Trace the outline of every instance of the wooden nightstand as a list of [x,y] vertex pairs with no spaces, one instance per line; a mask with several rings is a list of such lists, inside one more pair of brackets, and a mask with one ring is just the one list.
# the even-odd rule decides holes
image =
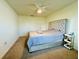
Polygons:
[[64,47],[68,48],[69,49],[73,49],[74,43],[74,33],[70,34],[64,34]]

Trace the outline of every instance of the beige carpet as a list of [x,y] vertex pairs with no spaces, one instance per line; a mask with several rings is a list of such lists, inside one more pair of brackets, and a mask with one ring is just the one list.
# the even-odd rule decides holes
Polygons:
[[[73,50],[69,50],[61,46],[59,47],[47,49],[39,51],[34,52],[32,53],[28,53],[27,48],[26,50],[25,46],[26,48],[25,43],[27,40],[25,40],[29,37],[27,36],[28,37],[24,36],[22,37],[20,37],[10,50],[9,50],[7,54],[6,52],[6,55],[2,58],[5,59],[20,59],[20,57],[22,57],[21,59],[79,59],[77,58],[78,56],[77,51]],[[24,51],[24,52],[23,53],[23,51]],[[23,55],[24,56],[22,56],[22,55]]]
[[25,49],[22,59],[78,59],[78,56],[77,51],[73,50],[69,50],[61,46],[60,47],[52,48],[44,50],[34,52],[30,53],[28,53],[27,49]]

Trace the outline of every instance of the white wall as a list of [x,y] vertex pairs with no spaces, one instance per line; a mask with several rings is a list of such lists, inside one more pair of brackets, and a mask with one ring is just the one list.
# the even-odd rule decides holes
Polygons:
[[[18,17],[17,15],[13,10],[4,0],[0,0],[0,59],[1,59],[8,50],[13,44],[16,40],[18,36],[18,29],[19,31],[19,35],[23,35],[27,32],[32,31],[36,31],[40,30],[41,27],[41,30],[46,30],[47,28],[47,20],[48,22],[51,21],[61,19],[67,18],[68,20],[69,18],[68,25],[69,25],[67,29],[67,33],[72,32],[76,33],[75,34],[75,38],[74,42],[75,44],[74,45],[76,50],[78,48],[78,44],[76,43],[78,43],[77,32],[77,25],[78,27],[77,22],[77,2],[74,3],[69,6],[66,7],[56,12],[49,16],[48,15],[48,19],[41,17],[26,16],[20,16]],[[19,28],[18,26],[19,23]],[[19,17],[19,21],[18,19]]]
[[36,31],[40,30],[41,27],[41,30],[46,30],[47,28],[47,23],[46,25],[47,21],[46,19],[42,17],[38,17],[28,16],[19,16],[19,35],[22,36],[20,35],[25,35],[26,32],[32,31]]
[[74,46],[75,49],[78,49],[78,40],[77,36],[78,38],[77,31],[78,31],[77,28],[78,27],[77,22],[78,21],[77,16],[77,12],[78,14],[77,10],[78,6],[77,8],[77,1],[71,4],[72,5],[66,6],[66,7],[62,9],[57,11],[51,15],[49,16],[48,17],[48,22],[51,21],[62,19],[68,19],[68,23],[67,32],[68,33],[74,32],[75,33]]
[[18,36],[17,35],[17,29],[18,31],[17,26],[17,21],[18,17],[15,12],[14,12],[12,8],[10,8],[10,7],[4,0],[0,0],[0,59],[1,59],[8,50],[13,44],[16,40]]

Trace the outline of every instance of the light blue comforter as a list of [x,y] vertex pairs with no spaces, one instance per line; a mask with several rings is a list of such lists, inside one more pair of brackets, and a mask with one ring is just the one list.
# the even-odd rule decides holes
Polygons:
[[32,47],[30,46],[37,45],[44,44],[52,42],[53,43],[60,41],[63,41],[63,33],[58,31],[53,31],[55,32],[49,32],[52,34],[48,35],[50,34],[46,35],[41,35],[29,37],[28,43],[27,44],[30,49]]

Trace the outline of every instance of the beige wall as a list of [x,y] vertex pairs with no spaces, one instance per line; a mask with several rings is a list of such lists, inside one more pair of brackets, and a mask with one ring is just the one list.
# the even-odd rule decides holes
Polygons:
[[0,0],[0,59],[1,59],[8,50],[13,44],[16,40],[18,36],[17,35],[17,18],[18,20],[17,16],[18,17],[11,7],[3,0]]
[[[46,19],[42,17],[38,17],[28,16],[19,16],[19,35],[25,35],[26,32],[32,31],[45,30],[47,29],[47,20]],[[41,29],[40,30],[40,28],[41,28]]]
[[77,1],[73,3],[68,6],[64,7],[63,9],[59,10],[52,14],[53,15],[48,16],[48,22],[61,19],[68,19],[68,23],[67,26],[68,24],[66,31],[67,29],[67,33],[75,32],[73,33],[75,33],[74,46],[75,49],[78,49],[78,40],[77,36],[78,38],[77,34],[77,30],[78,32],[77,27],[78,27],[77,22],[78,21],[77,16],[78,18],[77,13],[78,13],[77,10]]

